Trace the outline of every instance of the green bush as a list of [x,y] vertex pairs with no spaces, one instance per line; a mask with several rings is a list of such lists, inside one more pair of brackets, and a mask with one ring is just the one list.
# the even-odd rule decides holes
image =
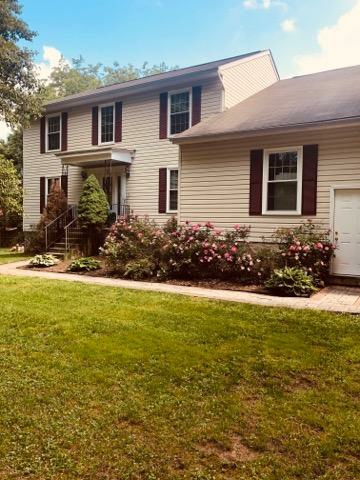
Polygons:
[[331,259],[333,258],[336,245],[331,242],[330,237],[330,231],[322,228],[309,220],[299,226],[292,228],[282,228],[277,230],[275,234],[275,239],[279,245],[280,253],[278,265],[280,266],[297,267],[303,270],[307,273],[312,276],[314,283],[318,286],[324,286],[329,276]]
[[101,268],[101,262],[91,257],[83,257],[72,261],[68,268],[68,270],[74,272],[89,271],[93,271]]
[[139,280],[152,277],[156,269],[154,264],[149,258],[143,258],[145,259],[132,260],[127,263],[124,268],[124,277],[126,277],[135,280]]
[[32,267],[44,268],[49,267],[55,265],[59,263],[59,259],[58,259],[52,255],[47,254],[43,254],[41,255],[37,255],[30,260],[29,265]]
[[291,296],[295,296],[300,297],[304,296],[308,297],[317,290],[314,285],[312,277],[301,269],[296,267],[286,267],[282,269],[275,269],[270,278],[265,282],[265,286],[274,293],[278,295]]

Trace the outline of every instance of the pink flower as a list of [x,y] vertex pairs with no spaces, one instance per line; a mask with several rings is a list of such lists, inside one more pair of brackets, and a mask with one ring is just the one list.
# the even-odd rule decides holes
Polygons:
[[232,251],[230,252],[236,253],[237,251],[237,247],[236,246],[232,246],[230,250]]
[[320,242],[319,242],[315,244],[315,248],[319,250],[322,250],[323,248],[323,244]]

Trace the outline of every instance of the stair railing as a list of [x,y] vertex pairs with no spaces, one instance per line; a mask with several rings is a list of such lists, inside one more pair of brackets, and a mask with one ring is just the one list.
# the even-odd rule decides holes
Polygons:
[[64,227],[65,235],[65,252],[68,252],[70,248],[69,234],[71,229],[72,228],[73,228],[77,225],[78,227],[78,218],[76,214],[73,219]]
[[45,243],[46,251],[60,239],[63,238],[64,234],[65,226],[76,216],[77,210],[77,205],[71,205],[63,212],[56,218],[51,222],[45,226]]

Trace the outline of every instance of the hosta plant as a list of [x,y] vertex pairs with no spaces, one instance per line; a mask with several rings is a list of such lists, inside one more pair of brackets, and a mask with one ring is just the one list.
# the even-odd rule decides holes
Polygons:
[[101,262],[91,257],[84,257],[72,261],[69,266],[67,270],[74,272],[89,271],[93,271],[101,268]]
[[48,254],[43,254],[41,255],[37,255],[30,260],[29,265],[32,267],[44,268],[56,265],[58,262],[59,264],[59,259],[58,259],[52,255]]
[[274,293],[278,295],[302,297],[308,297],[317,290],[313,282],[313,278],[300,268],[294,267],[287,267],[280,269],[275,269],[270,278],[265,282],[265,286]]

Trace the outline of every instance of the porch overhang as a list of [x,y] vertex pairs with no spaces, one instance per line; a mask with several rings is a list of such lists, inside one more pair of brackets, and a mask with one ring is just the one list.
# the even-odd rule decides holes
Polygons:
[[98,147],[90,149],[71,151],[59,152],[55,154],[61,161],[62,165],[68,165],[86,168],[98,168],[106,165],[119,166],[123,165],[126,166],[131,165],[134,153],[134,152],[126,149],[118,148],[111,146],[105,146],[103,147]]

